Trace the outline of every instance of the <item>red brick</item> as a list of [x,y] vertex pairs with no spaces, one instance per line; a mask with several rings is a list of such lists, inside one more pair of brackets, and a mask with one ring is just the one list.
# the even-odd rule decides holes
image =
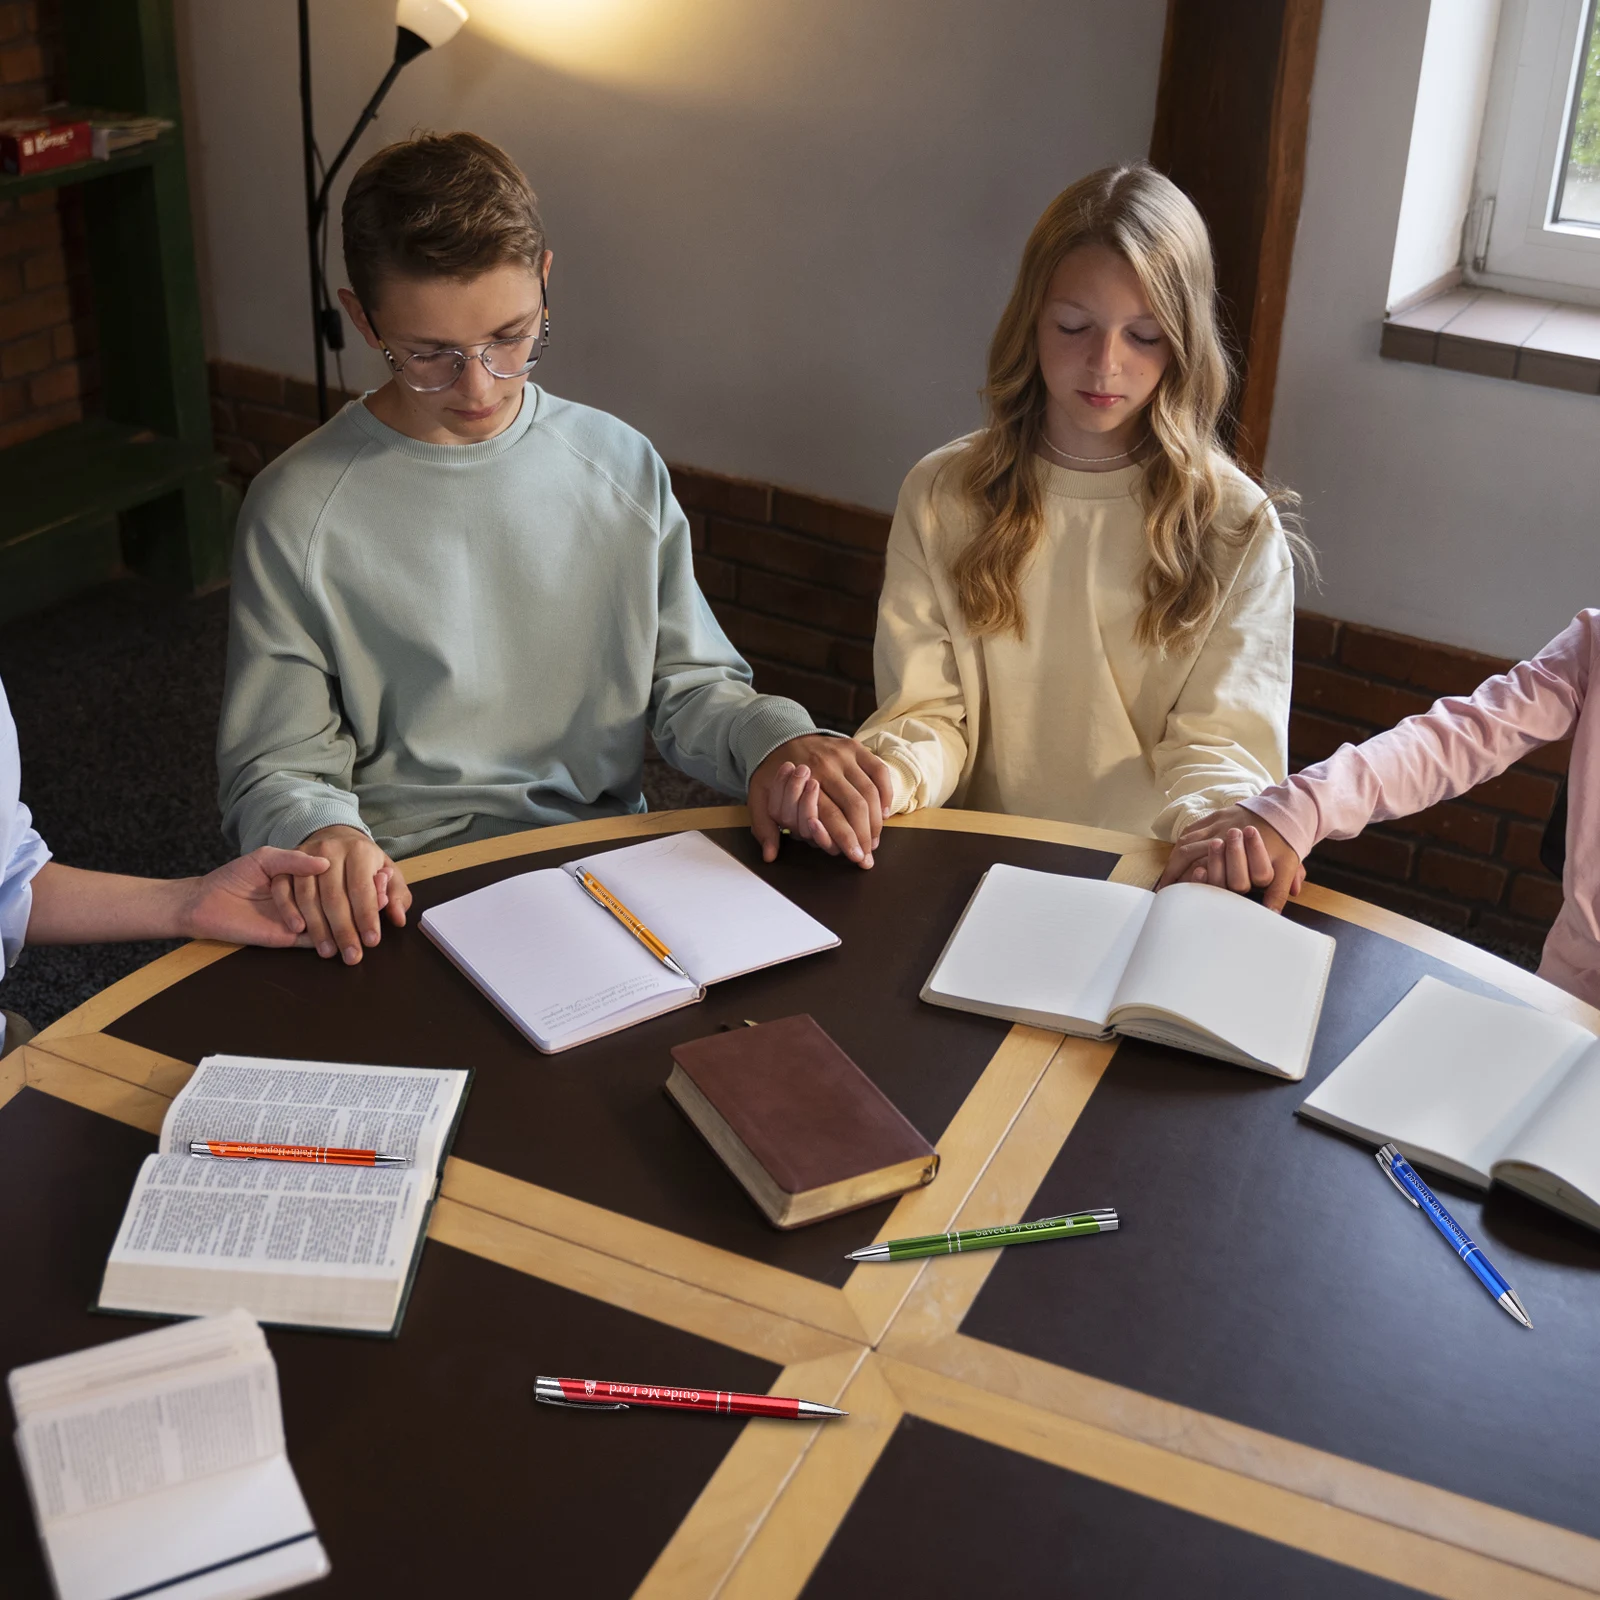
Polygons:
[[1545,875],[1536,876],[1520,874],[1513,880],[1507,903],[1508,909],[1514,914],[1547,925],[1554,920],[1562,905],[1563,895],[1560,883]]
[[774,524],[836,543],[848,545],[881,555],[886,547],[892,519],[888,514],[779,488],[774,493],[771,518]]
[[1490,905],[1498,904],[1509,877],[1508,869],[1497,864],[1434,848],[1425,848],[1419,858],[1417,880],[1421,887],[1446,893],[1461,899],[1480,901]]
[[52,328],[53,355],[56,360],[68,360],[78,354],[80,349],[80,337],[74,325],[70,323],[61,323]]
[[736,523],[713,517],[707,521],[707,547],[716,556],[875,599],[883,581],[883,558],[849,551],[767,528]]
[[808,626],[861,639],[871,640],[875,629],[876,607],[872,600],[810,585],[777,575],[746,568],[740,575],[739,599],[744,606]]
[[865,685],[872,685],[874,681],[873,652],[871,647],[841,640],[834,643],[831,665],[833,670],[844,677]]
[[43,407],[79,397],[83,389],[83,374],[76,364],[69,363],[52,367],[33,378],[29,385],[30,399],[34,406]]
[[1308,865],[1308,880],[1358,899],[1382,906],[1418,920],[1454,933],[1465,932],[1471,920],[1472,912],[1470,907],[1399,884],[1389,883],[1350,871],[1317,864],[1317,856],[1313,855]]
[[223,396],[253,402],[259,405],[281,407],[284,402],[284,379],[281,374],[222,360],[216,360],[210,363],[212,388]]
[[1485,855],[1494,855],[1501,820],[1492,814],[1458,802],[1446,802],[1405,818],[1393,819],[1383,825],[1388,829],[1438,839],[1462,849]]
[[731,564],[699,553],[694,559],[694,567],[696,578],[703,593],[709,598],[728,600],[736,599],[737,589],[737,569]]
[[50,327],[69,318],[72,311],[66,290],[58,287],[27,294],[0,307],[0,342],[6,342]]
[[760,692],[783,695],[799,702],[815,718],[849,723],[854,713],[852,687],[833,679],[778,663],[752,658],[755,686]]
[[1369,831],[1353,839],[1325,841],[1316,847],[1315,856],[1320,860],[1402,882],[1409,877],[1416,853],[1416,846],[1406,842]]
[[828,634],[729,605],[717,604],[712,609],[735,645],[743,653],[815,671],[829,671],[834,642]]
[[1531,751],[1519,760],[1517,767],[1530,768],[1563,776],[1569,771],[1571,760],[1571,740],[1562,740]]
[[219,437],[215,443],[227,459],[231,469],[247,480],[259,472],[264,464],[262,454],[254,443],[235,437]]
[[0,423],[8,423],[16,419],[27,407],[27,393],[26,384],[20,381],[8,384],[0,384]]
[[0,259],[0,302],[11,300],[22,292],[22,270],[20,261],[14,258]]
[[1341,623],[1335,619],[1308,612],[1297,612],[1294,621],[1294,655],[1299,660],[1332,660],[1336,653]]
[[74,403],[67,403],[42,411],[33,411],[8,424],[0,426],[0,449],[5,449],[43,435],[58,427],[80,420],[81,408]]
[[39,372],[50,365],[52,360],[52,343],[50,335],[48,331],[16,340],[0,348],[0,378],[9,379]]
[[0,257],[26,254],[51,248],[59,242],[60,232],[57,218],[52,215],[18,215],[0,224]]
[[0,43],[9,43],[25,34],[33,32],[33,21],[30,13],[32,8],[19,3],[0,4]]
[[34,191],[19,198],[18,207],[21,212],[36,214],[58,214],[62,204],[61,191],[47,189]]
[[316,424],[285,412],[246,403],[242,399],[237,409],[240,434],[265,447],[274,447],[277,453],[315,430]]
[[1545,831],[1544,827],[1533,823],[1514,821],[1507,823],[1506,840],[1499,853],[1500,859],[1514,867],[1543,873],[1544,869],[1539,857],[1539,848]]
[[42,79],[46,73],[45,63],[42,51],[37,44],[28,44],[0,51],[0,83],[15,85],[27,83]]
[[65,283],[68,277],[67,261],[64,251],[58,248],[34,253],[24,258],[22,263],[24,286],[26,290],[42,289]]
[[1292,697],[1295,706],[1343,718],[1359,720],[1379,728],[1387,728],[1406,717],[1427,709],[1432,702],[1414,692],[1315,664],[1303,663],[1295,668]]
[[1345,742],[1358,744],[1370,735],[1370,730],[1344,722],[1338,722],[1322,716],[1292,708],[1289,721],[1289,749],[1295,760],[1291,763],[1295,767],[1324,760]]
[[1480,803],[1543,821],[1548,818],[1558,787],[1556,778],[1524,772],[1513,768],[1470,791],[1470,798]]
[[48,90],[43,82],[13,86],[0,84],[0,117],[37,113],[46,102]]
[[1486,678],[1505,670],[1509,664],[1503,659],[1354,624],[1343,626],[1338,656],[1344,666],[1430,691],[1434,695],[1468,693]]
[[673,492],[682,507],[754,522],[771,522],[772,488],[765,484],[670,464]]

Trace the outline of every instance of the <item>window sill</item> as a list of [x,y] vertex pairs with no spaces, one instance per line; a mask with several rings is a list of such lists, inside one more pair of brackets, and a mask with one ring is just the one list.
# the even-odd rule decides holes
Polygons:
[[1600,394],[1600,310],[1461,285],[1386,317],[1379,350],[1383,357],[1591,395]]

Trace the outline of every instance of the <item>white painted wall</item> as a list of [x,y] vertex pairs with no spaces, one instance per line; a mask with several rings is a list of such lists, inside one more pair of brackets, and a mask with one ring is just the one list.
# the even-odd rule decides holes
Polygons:
[[[478,16],[456,41],[407,68],[352,163],[415,126],[470,127],[506,145],[534,179],[554,249],[552,348],[539,375],[554,391],[614,411],[643,429],[669,458],[886,508],[915,459],[975,423],[986,344],[1032,221],[1058,189],[1095,166],[1144,154],[1152,123],[1164,11],[1157,0],[563,0],[467,0]],[[179,21],[209,343],[213,355],[310,377],[293,5],[252,0],[180,0]],[[313,0],[318,137],[331,155],[385,69],[393,42],[389,0]],[[363,350],[346,372],[379,381]]]
[[1508,656],[1527,654],[1556,633],[1580,606],[1600,603],[1596,529],[1600,492],[1600,399],[1381,359],[1378,350],[1428,15],[1427,0],[1328,0],[1324,10],[1312,104],[1304,199],[1295,251],[1268,455],[1269,472],[1304,494],[1307,531],[1322,553],[1327,583],[1307,604],[1335,616]]
[[1473,180],[1501,9],[1500,0],[1448,0],[1429,9],[1387,304],[1392,307],[1432,285],[1458,267],[1463,225],[1472,196]]

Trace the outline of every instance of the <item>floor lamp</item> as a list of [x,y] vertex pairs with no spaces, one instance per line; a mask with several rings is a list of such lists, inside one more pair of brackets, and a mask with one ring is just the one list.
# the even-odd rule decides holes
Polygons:
[[428,50],[449,42],[467,20],[468,13],[459,0],[397,0],[395,54],[390,67],[332,162],[318,173],[322,165],[313,127],[309,25],[309,0],[298,0],[299,75],[308,248],[312,300],[316,390],[319,422],[328,417],[326,351],[343,349],[344,337],[341,315],[328,291],[324,267],[330,190],[334,179],[360,137],[373,120],[383,100],[404,66]]

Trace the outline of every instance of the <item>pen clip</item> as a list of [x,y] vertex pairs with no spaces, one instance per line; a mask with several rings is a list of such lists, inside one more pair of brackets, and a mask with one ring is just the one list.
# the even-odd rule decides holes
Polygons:
[[1397,1147],[1387,1143],[1376,1153],[1375,1158],[1386,1176],[1399,1192],[1415,1207],[1421,1209],[1420,1202],[1398,1179],[1392,1169],[1392,1163],[1395,1156],[1399,1154]]
[[535,1399],[541,1404],[588,1411],[622,1411],[630,1409],[629,1404],[617,1402],[579,1401],[560,1398],[553,1398],[537,1393]]

